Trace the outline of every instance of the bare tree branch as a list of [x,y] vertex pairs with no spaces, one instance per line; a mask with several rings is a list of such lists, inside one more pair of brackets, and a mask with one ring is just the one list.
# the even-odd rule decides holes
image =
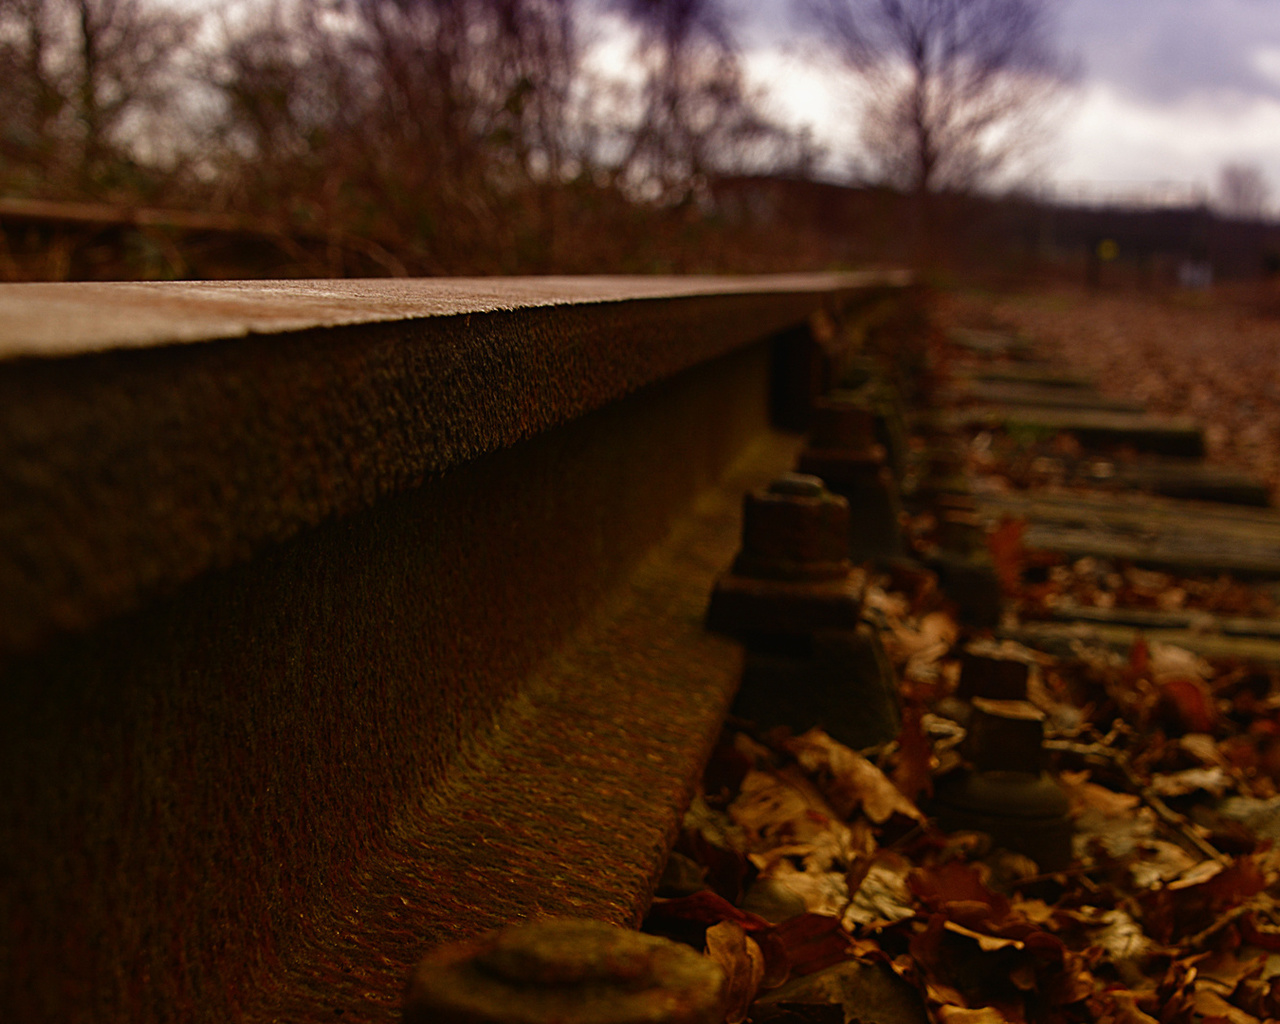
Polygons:
[[872,89],[862,136],[885,181],[924,194],[944,189],[968,189],[990,180],[1026,147],[1034,123],[1046,100],[1068,75],[1050,45],[1045,3],[1040,0],[800,0],[803,12],[850,68],[861,74]]

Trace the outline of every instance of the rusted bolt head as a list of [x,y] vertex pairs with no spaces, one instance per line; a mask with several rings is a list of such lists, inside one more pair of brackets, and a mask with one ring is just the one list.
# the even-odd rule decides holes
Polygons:
[[510,926],[474,940],[443,947],[423,958],[411,977],[404,1008],[404,1024],[719,1024],[723,1020],[725,976],[717,964],[684,945],[593,920],[551,919]]
[[862,452],[875,448],[875,418],[873,413],[863,406],[847,399],[830,397],[814,400],[811,427],[810,447],[818,449],[839,449]]
[[982,550],[985,542],[985,531],[981,517],[971,512],[952,510],[941,512],[939,527],[939,541],[943,550],[965,555],[970,555]]
[[1043,769],[1044,714],[1028,701],[974,698],[965,751],[980,771],[1007,771],[1037,774]]
[[966,451],[962,443],[949,439],[939,442],[929,449],[927,456],[928,475],[934,478],[947,477],[961,473],[966,463]]
[[963,699],[980,698],[1004,701],[1025,701],[1027,697],[1029,669],[1028,663],[1011,658],[1001,658],[965,651],[962,656],[957,695]]
[[943,492],[938,494],[935,500],[940,513],[959,512],[976,514],[978,507],[976,499],[971,493],[959,492]]
[[787,474],[765,490],[748,493],[744,500],[742,549],[734,565],[734,574],[756,579],[811,580],[840,579],[850,572],[848,557],[849,508],[846,499],[829,493],[818,478],[801,474]]
[[825,492],[825,484],[819,477],[801,473],[786,473],[772,482],[767,489],[769,494],[780,495],[787,495],[797,497],[820,498]]

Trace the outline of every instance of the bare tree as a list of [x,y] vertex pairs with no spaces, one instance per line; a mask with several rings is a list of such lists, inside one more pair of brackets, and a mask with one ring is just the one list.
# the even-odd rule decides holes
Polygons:
[[802,162],[809,152],[795,135],[774,124],[761,111],[758,98],[748,87],[721,0],[618,0],[617,5],[640,32],[638,59],[645,76],[634,106],[639,114],[628,127],[624,154],[617,164],[621,177],[634,195],[668,205],[688,202],[713,174],[745,169],[768,170],[785,161]]
[[1255,164],[1230,162],[1223,165],[1219,172],[1217,188],[1217,205],[1224,214],[1230,217],[1253,220],[1260,219],[1265,212],[1271,188],[1261,167]]
[[165,146],[158,139],[160,117],[170,110],[181,84],[176,68],[199,24],[197,16],[140,0],[0,0],[0,152],[11,174],[83,193],[110,191],[120,173],[136,165],[144,146],[155,158]]
[[209,77],[223,101],[217,137],[230,182],[228,203],[241,208],[264,204],[289,211],[293,223],[346,235],[374,237],[415,256],[413,266],[426,271],[510,269],[472,261],[502,253],[514,263],[535,264],[555,234],[554,190],[572,163],[571,126],[579,54],[573,0],[278,0],[271,6],[255,5],[249,18],[232,26],[210,61]]
[[1035,139],[1044,102],[1064,80],[1065,70],[1050,44],[1045,3],[1041,0],[801,0],[803,13],[823,30],[825,40],[848,66],[865,77],[871,88],[862,135],[883,180],[923,195],[943,189],[966,190],[992,179]]

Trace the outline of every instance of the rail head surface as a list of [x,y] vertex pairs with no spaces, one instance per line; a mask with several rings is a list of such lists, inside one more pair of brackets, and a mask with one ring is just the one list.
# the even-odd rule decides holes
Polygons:
[[124,348],[140,348],[307,330],[556,307],[734,295],[835,295],[877,287],[907,284],[910,275],[900,270],[867,272],[695,277],[633,276],[177,282],[32,283],[0,285],[0,359],[67,356]]
[[34,649],[61,631],[77,631],[167,592],[209,569],[226,568],[327,519],[349,515],[487,453],[502,449],[805,320],[816,308],[833,310],[907,284],[904,274],[888,272],[722,278],[554,278],[156,283],[20,284],[0,286],[0,660]]
[[897,304],[901,277],[821,274],[805,278],[20,286],[0,287],[0,779],[0,949],[0,1018],[17,1020],[246,1021],[392,1020],[407,969],[428,945],[522,916],[581,914],[634,924],[643,909],[739,678],[737,649],[701,627],[705,595],[736,547],[740,495],[791,464],[797,439],[770,429],[779,353],[805,356],[794,377],[809,384],[821,311],[866,319]]

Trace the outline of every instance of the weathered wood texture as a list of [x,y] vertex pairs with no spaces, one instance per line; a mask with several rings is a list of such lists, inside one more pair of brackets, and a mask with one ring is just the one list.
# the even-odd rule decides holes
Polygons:
[[979,496],[979,511],[991,521],[1007,516],[1024,519],[1029,523],[1022,542],[1029,548],[1058,552],[1072,558],[1089,556],[1126,559],[1140,565],[1192,575],[1226,572],[1249,578],[1280,578],[1280,514],[1267,510],[1139,496],[1104,498],[1031,492]]

